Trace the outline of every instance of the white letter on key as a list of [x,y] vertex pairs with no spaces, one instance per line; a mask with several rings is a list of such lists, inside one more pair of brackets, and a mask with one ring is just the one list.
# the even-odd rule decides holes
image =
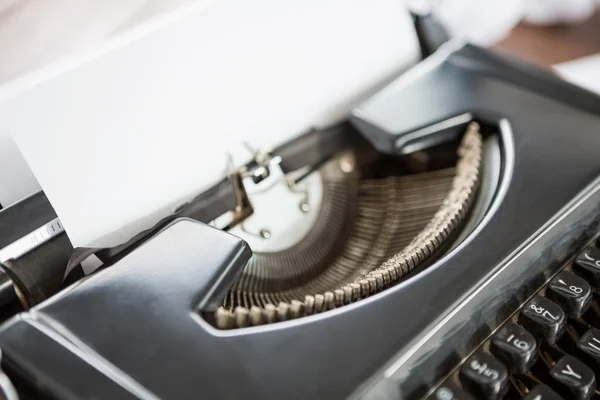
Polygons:
[[574,372],[572,368],[567,363],[566,368],[568,369],[564,370],[564,368],[561,372],[566,375],[570,375],[574,377],[579,380],[583,379],[582,378],[581,376]]

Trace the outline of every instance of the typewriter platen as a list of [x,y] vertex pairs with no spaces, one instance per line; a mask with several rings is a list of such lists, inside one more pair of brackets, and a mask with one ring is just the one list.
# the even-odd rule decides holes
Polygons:
[[311,132],[271,150],[252,149],[254,160],[243,168],[231,168],[228,177],[149,230],[119,248],[80,250],[73,262],[95,253],[106,266],[55,294],[62,282],[36,291],[19,263],[6,262],[3,271],[17,292],[5,302],[30,309],[7,320],[0,328],[3,369],[24,398],[277,398],[528,399],[597,398],[600,351],[600,307],[595,292],[600,289],[600,251],[595,242],[600,232],[600,135],[600,98],[547,72],[472,46],[448,44],[355,109],[347,122],[327,130]]

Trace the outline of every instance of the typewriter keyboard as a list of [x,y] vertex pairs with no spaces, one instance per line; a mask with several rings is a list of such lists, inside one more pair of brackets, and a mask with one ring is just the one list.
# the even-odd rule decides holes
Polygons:
[[451,373],[445,381],[431,392],[428,398],[436,400],[499,399],[558,400],[575,400],[600,399],[600,240],[585,248],[527,301],[457,368]]

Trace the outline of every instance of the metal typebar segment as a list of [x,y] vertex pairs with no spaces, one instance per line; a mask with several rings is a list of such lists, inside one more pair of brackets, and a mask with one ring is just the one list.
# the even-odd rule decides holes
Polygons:
[[0,250],[0,262],[4,262],[11,259],[17,259],[45,243],[64,232],[64,228],[59,219],[56,218],[37,229],[8,245]]

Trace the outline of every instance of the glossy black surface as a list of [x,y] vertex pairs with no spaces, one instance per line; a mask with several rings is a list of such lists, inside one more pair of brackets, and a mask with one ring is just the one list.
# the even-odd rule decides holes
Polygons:
[[[588,240],[572,251],[572,255],[553,276],[549,277],[546,283],[539,286],[535,293],[496,330],[474,351],[477,353],[492,354],[508,368],[511,384],[506,399],[520,399],[531,391],[541,382],[553,386],[562,393],[566,393],[566,398],[578,398],[582,395],[587,396],[595,389],[595,384],[583,376],[569,371],[567,366],[566,374],[554,368],[552,375],[550,372],[565,355],[573,356],[588,367],[598,376],[600,372],[597,359],[590,351],[600,343],[599,331],[589,326],[598,326],[598,302],[594,299],[588,312],[581,316],[572,316],[568,318],[567,326],[563,335],[556,343],[549,345],[543,339],[540,346],[535,346],[534,337],[515,321],[525,325],[529,322],[538,323],[522,317],[528,313],[543,323],[555,324],[556,316],[563,311],[559,307],[544,298],[554,293],[582,295],[585,291],[580,289],[587,286],[587,297],[591,291],[586,281],[568,271],[579,252],[587,248],[592,240]],[[451,371],[442,385],[454,382],[468,361],[467,359],[458,369]],[[522,356],[537,355],[537,360],[524,361]],[[538,338],[545,336],[546,331],[535,329]],[[569,381],[569,379],[581,380],[581,385]],[[538,400],[549,393],[537,393]],[[589,372],[588,368],[583,368],[584,372]]]
[[[110,369],[110,365],[105,364],[103,368],[90,361],[89,357],[83,357],[82,351],[75,345],[53,333],[52,329],[31,318],[25,317],[2,328],[3,341],[11,344],[4,354],[2,362],[4,368],[14,381],[17,377],[35,394],[33,398],[40,399],[112,399],[116,400],[142,398],[134,395],[135,390],[127,387],[127,378],[122,378],[126,381],[120,384],[117,380],[118,371],[111,376],[99,371],[106,371]],[[36,389],[43,393],[35,393]]]
[[13,281],[7,273],[0,266],[0,320],[3,321],[23,310],[15,289]]
[[556,362],[550,371],[550,375],[554,380],[555,389],[564,396],[570,399],[577,400],[585,400],[589,399],[593,396],[595,389],[595,377],[593,371],[580,361],[570,355],[566,355]]
[[508,379],[508,373],[504,365],[492,356],[482,352],[478,352],[469,358],[461,368],[460,373],[460,378],[461,382],[477,399],[494,400],[501,399],[507,391]]
[[536,296],[524,305],[519,317],[519,324],[529,331],[541,342],[545,342],[549,344],[554,344],[558,339],[564,333],[566,321],[566,316],[564,311],[555,303],[541,296]]
[[[175,262],[182,251],[192,251],[190,243],[173,242],[158,264],[150,257],[144,269],[120,263],[69,289],[2,329],[0,343],[10,364],[33,370],[56,393],[74,393],[79,384],[66,377],[69,368],[57,355],[51,368],[33,353],[29,362],[17,329],[45,331],[67,339],[61,346],[89,363],[99,359],[105,367],[124,379],[119,387],[138,387],[161,398],[342,398],[349,395],[417,398],[434,384],[510,312],[514,311],[532,288],[551,275],[569,255],[598,230],[598,187],[592,183],[600,174],[600,98],[533,67],[518,65],[471,46],[435,54],[366,103],[359,114],[370,118],[360,129],[367,130],[381,117],[388,132],[410,132],[466,114],[499,131],[502,143],[504,164],[501,184],[489,214],[464,242],[424,272],[372,298],[324,314],[263,327],[222,332],[211,327],[196,311],[212,311],[244,263],[228,264],[227,272],[211,270],[211,279],[205,280],[207,269],[231,243],[221,248],[221,240],[200,242],[203,256],[197,262],[182,264]],[[394,140],[384,135],[379,147],[389,152]],[[100,386],[109,373],[103,370]]]
[[421,49],[421,54],[424,56],[428,56],[432,54],[442,45],[450,39],[450,35],[443,25],[432,14],[422,15],[416,13],[412,15],[419,42]]
[[54,210],[43,192],[38,192],[0,211],[0,249],[12,243],[56,218],[57,216]]
[[568,271],[562,271],[554,278],[550,282],[545,296],[561,307],[565,312],[568,317],[573,318],[581,317],[587,310],[591,304],[592,296],[592,291],[590,285],[582,278]]
[[597,367],[600,366],[600,330],[592,328],[585,332],[581,337],[577,343],[577,347],[582,351],[579,353],[584,353],[584,357],[587,356],[588,361],[591,361],[591,365],[593,365]]
[[537,342],[532,334],[522,327],[513,323],[506,324],[495,333],[491,341],[490,351],[505,365],[511,374],[523,374],[533,365],[537,358]]
[[[130,393],[151,399],[150,392],[165,398],[180,398],[186,395],[180,390],[197,381],[198,375],[179,358],[181,350],[192,359],[202,360],[209,350],[194,336],[194,331],[201,331],[207,324],[194,314],[198,310],[215,310],[228,289],[222,283],[231,279],[249,259],[251,252],[243,241],[222,231],[188,219],[179,219],[110,268],[72,286],[32,313],[15,318],[3,326],[0,335],[0,345],[11,366],[21,368],[26,364],[37,386],[60,398],[85,398],[98,385],[103,386],[106,376],[99,376],[97,381],[84,375],[65,377],[82,367],[65,356],[70,352],[76,353]],[[29,336],[38,336],[42,333],[64,336],[54,344],[44,343],[49,349],[47,353],[37,351],[40,340]],[[64,368],[44,368],[49,362],[65,364]],[[72,314],[72,307],[85,311],[77,316]],[[160,340],[153,334],[160,331],[166,340]],[[68,328],[51,333],[64,323]],[[140,273],[144,273],[145,279],[133,279]],[[128,373],[130,377],[125,376],[112,366]],[[111,347],[115,353],[108,354],[104,351]],[[161,388],[151,384],[162,382]],[[28,347],[30,342],[36,342],[36,346]],[[114,398],[112,386],[108,389]]]
[[580,253],[578,257],[577,257],[573,266],[574,271],[586,278],[586,279],[593,287],[596,292],[600,292],[600,249],[592,247],[589,247]]
[[[13,315],[24,307],[35,305],[56,293],[62,288],[64,270],[73,248],[66,234],[61,233],[42,246],[37,247],[15,260],[5,260],[1,267],[2,284],[0,286],[0,317],[3,321],[8,316]],[[43,192],[38,192],[0,211],[0,249],[5,247],[15,242],[57,218],[56,214]],[[13,286],[17,287],[21,295],[20,302],[17,297]],[[80,268],[76,268],[76,273],[81,273]]]
[[531,390],[523,400],[563,400],[563,398],[547,386],[542,384],[539,384]]
[[471,395],[455,385],[451,384],[443,384],[428,398],[431,400],[475,400]]

